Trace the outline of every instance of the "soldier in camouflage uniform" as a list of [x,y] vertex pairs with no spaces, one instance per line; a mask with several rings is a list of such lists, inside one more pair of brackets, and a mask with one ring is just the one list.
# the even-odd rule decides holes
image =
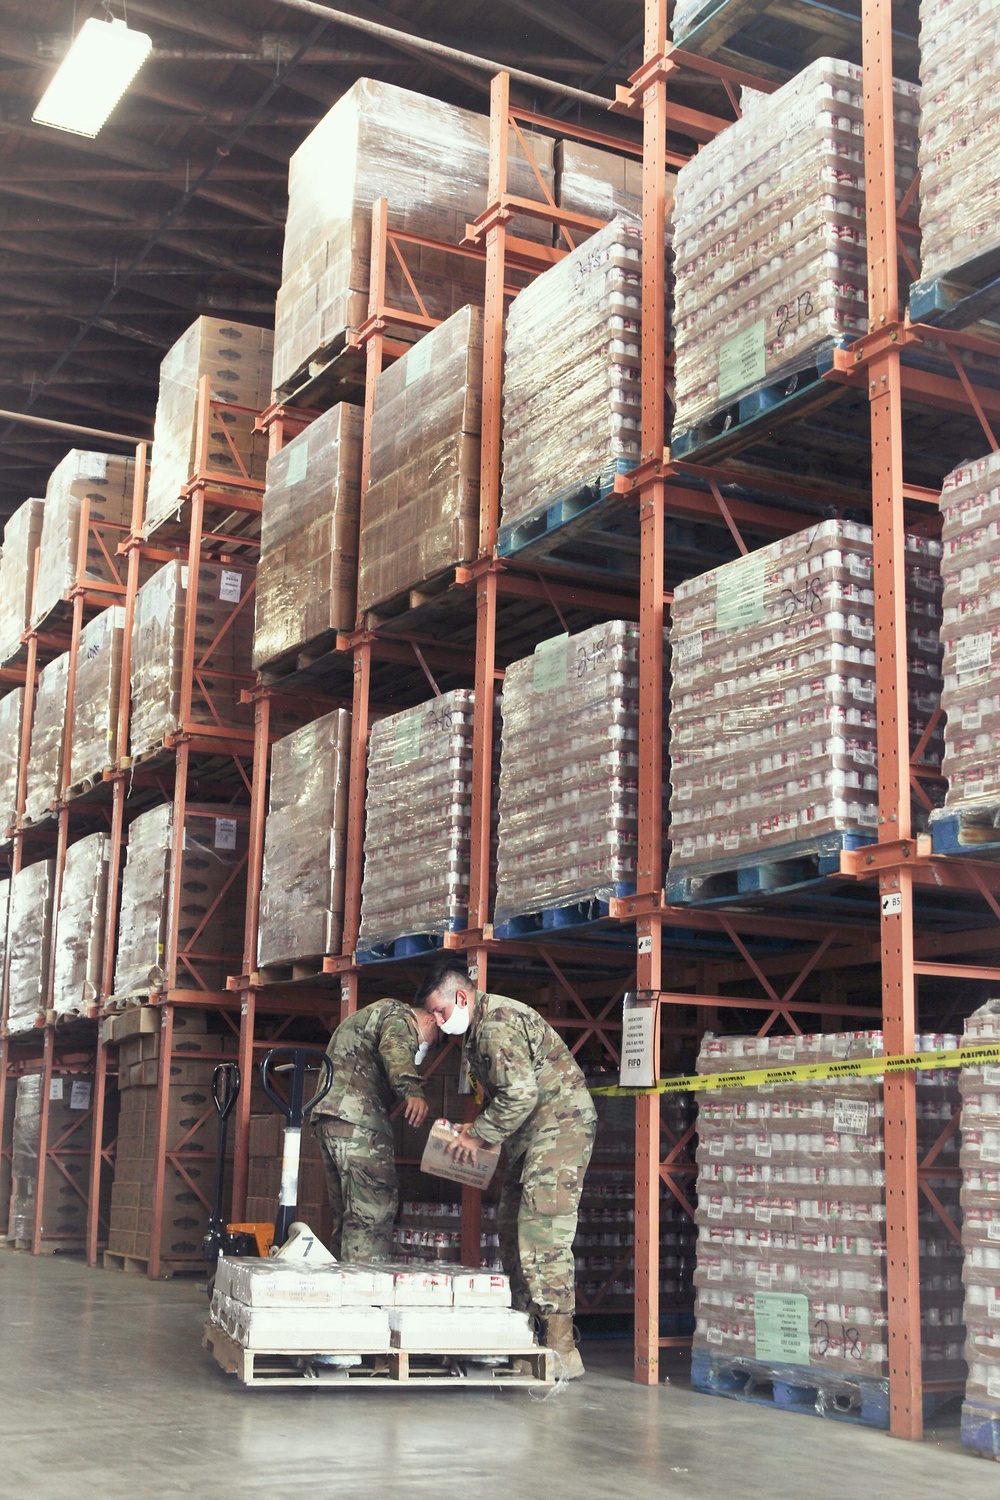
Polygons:
[[398,1100],[405,1101],[404,1118],[413,1128],[422,1124],[428,1109],[417,1065],[435,1038],[436,1026],[430,1018],[404,1001],[383,998],[347,1017],[335,1031],[327,1050],[333,1066],[331,1089],[312,1113],[326,1173],[332,1220],[331,1250],[338,1259],[348,1262],[387,1258],[391,1252],[392,1232],[398,1205],[398,1192],[390,1111]]
[[442,961],[423,983],[417,997],[445,1033],[465,1035],[464,1058],[485,1107],[472,1124],[464,1127],[454,1149],[457,1160],[474,1159],[478,1145],[504,1143],[508,1157],[498,1212],[501,1258],[511,1281],[514,1306],[541,1314],[546,1344],[561,1353],[564,1375],[574,1378],[585,1373],[571,1330],[575,1301],[573,1245],[584,1178],[592,1154],[597,1114],[580,1069],[562,1039],[533,1008],[513,999],[477,991],[464,973]]

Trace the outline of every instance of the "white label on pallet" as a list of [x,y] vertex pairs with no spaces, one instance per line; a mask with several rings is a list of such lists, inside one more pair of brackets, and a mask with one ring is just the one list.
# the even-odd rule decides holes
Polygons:
[[983,1080],[984,1084],[990,1087],[1000,1086],[1000,1067],[988,1067],[983,1068]]
[[217,849],[235,851],[237,842],[237,820],[233,818],[215,818],[214,847]]
[[405,364],[405,385],[408,386],[422,378],[429,372],[431,365],[431,344],[428,336],[424,336],[421,340],[411,347],[403,357]]
[[126,612],[124,606],[113,606],[109,612],[111,619],[111,625],[112,629],[124,629],[125,625],[125,616]]
[[721,345],[719,353],[719,396],[723,400],[746,391],[749,387],[762,381],[766,374],[766,353],[765,349],[766,325],[764,320],[760,320]]
[[241,598],[243,577],[239,571],[223,569],[221,574],[219,596],[221,602],[238,603]]
[[308,468],[308,431],[304,432],[288,446],[285,479],[286,484],[291,485],[299,483],[306,477]]
[[869,1105],[867,1101],[847,1099],[836,1099],[834,1105],[834,1132],[855,1135],[865,1135],[868,1129]]
[[991,1399],[1000,1399],[1000,1371],[991,1372],[988,1377],[986,1386],[987,1394]]
[[672,649],[674,662],[679,667],[684,667],[701,660],[703,656],[703,632],[698,630],[682,637],[675,642]]
[[91,1096],[91,1080],[79,1079],[72,1080],[69,1106],[71,1110],[85,1111],[90,1108]]
[[64,1097],[64,1081],[62,1076],[53,1076],[50,1080],[49,1098],[50,1102],[61,1102]]
[[965,673],[980,672],[990,667],[992,636],[990,632],[962,637],[957,643],[955,660],[956,672],[960,675]]
[[990,1222],[987,1227],[987,1238],[991,1241],[1000,1241],[1000,1219],[995,1219]]
[[181,582],[181,589],[186,591],[188,587],[188,565],[182,565],[180,570]]
[[883,894],[881,900],[881,912],[883,916],[898,915],[902,913],[902,896],[901,892]]

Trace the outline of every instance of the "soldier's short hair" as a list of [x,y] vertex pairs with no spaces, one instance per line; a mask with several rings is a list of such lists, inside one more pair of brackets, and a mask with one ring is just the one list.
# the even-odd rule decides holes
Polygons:
[[466,966],[455,956],[450,954],[443,954],[435,960],[418,987],[414,997],[414,1005],[423,1007],[429,997],[452,976],[460,983],[469,984],[470,982]]

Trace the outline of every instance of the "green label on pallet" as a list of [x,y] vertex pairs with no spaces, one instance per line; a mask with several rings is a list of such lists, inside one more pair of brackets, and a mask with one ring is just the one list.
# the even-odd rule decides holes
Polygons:
[[568,635],[563,634],[542,642],[536,646],[533,658],[533,688],[536,693],[548,693],[565,687],[567,680],[567,663]]
[[719,397],[724,400],[744,392],[765,378],[766,368],[765,343],[766,324],[762,319],[721,345],[719,356]]
[[764,1363],[792,1364],[808,1364],[810,1355],[809,1330],[809,1301],[805,1295],[755,1291],[754,1297],[755,1357]]
[[397,766],[410,763],[419,757],[421,750],[422,726],[422,713],[412,713],[401,717],[394,724],[393,764]]
[[762,556],[752,553],[719,569],[716,586],[716,627],[719,631],[745,627],[762,621],[765,616],[765,585],[766,581],[765,560]]

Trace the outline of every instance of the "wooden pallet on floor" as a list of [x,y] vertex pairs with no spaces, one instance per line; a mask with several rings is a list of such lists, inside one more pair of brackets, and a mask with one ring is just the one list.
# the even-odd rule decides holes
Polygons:
[[[148,1276],[149,1257],[113,1251],[105,1249],[103,1253],[103,1269],[108,1270],[117,1270],[127,1274]],[[158,1280],[170,1280],[176,1275],[199,1275],[207,1277],[208,1269],[205,1263],[199,1260],[172,1261],[161,1258]]]
[[[310,1389],[351,1386],[384,1389],[443,1388],[458,1389],[551,1387],[555,1381],[555,1357],[553,1351],[536,1347],[514,1351],[489,1349],[448,1353],[395,1350],[377,1354],[362,1354],[360,1365],[338,1368],[314,1363],[310,1355],[291,1351],[246,1349],[236,1343],[216,1324],[206,1323],[201,1344],[227,1374],[235,1375],[242,1384],[258,1388],[296,1386]],[[514,1369],[514,1361],[528,1361],[532,1373],[525,1375]],[[504,1359],[504,1365],[474,1364],[475,1359]]]

